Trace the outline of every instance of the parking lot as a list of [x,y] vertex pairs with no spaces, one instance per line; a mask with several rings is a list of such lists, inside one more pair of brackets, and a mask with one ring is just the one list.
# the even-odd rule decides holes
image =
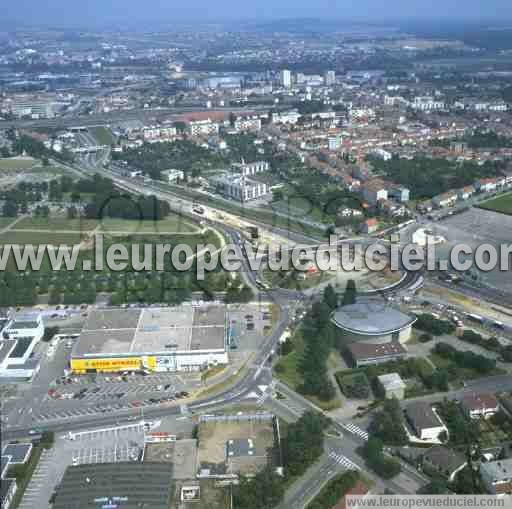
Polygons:
[[[57,485],[61,480],[66,468],[72,464],[131,461],[140,460],[144,441],[144,425],[140,425],[138,421],[128,422],[104,428],[87,428],[75,433],[72,441],[67,433],[56,433],[54,447],[48,451],[44,451],[20,506],[21,509],[50,509],[49,501]],[[185,419],[168,416],[152,423],[156,431],[171,431],[180,438],[191,438],[194,427],[194,423],[189,419]]]
[[143,427],[139,426],[132,429],[120,429],[116,432],[112,431],[94,431],[93,433],[80,435],[76,440],[71,440],[65,435],[57,436],[54,447],[48,451],[44,451],[20,505],[20,509],[45,509],[50,508],[49,502],[55,487],[61,480],[65,470],[68,466],[89,463],[132,461],[140,459],[142,453],[144,440],[143,435]]
[[229,309],[229,321],[231,336],[231,351],[255,351],[260,347],[264,337],[271,332],[272,322],[272,304],[248,304],[246,305],[232,305]]
[[[475,251],[478,246],[484,244],[491,244],[498,250],[500,245],[510,243],[510,232],[512,228],[512,217],[481,209],[471,209],[463,213],[452,216],[439,222],[432,223],[429,227],[436,235],[440,235],[446,238],[447,242],[436,247],[437,258],[446,259],[451,249],[458,244],[467,244]],[[484,281],[491,285],[505,290],[512,291],[512,280],[511,271],[501,271],[497,268],[485,273],[480,271],[479,276]]]

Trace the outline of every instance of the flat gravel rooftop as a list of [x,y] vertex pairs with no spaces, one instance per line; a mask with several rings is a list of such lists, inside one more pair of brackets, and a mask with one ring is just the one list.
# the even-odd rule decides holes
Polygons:
[[225,346],[226,307],[222,305],[212,305],[204,307],[182,306],[170,308],[122,309],[97,310],[92,311],[72,352],[72,357],[131,355],[140,355],[178,351],[223,350]]

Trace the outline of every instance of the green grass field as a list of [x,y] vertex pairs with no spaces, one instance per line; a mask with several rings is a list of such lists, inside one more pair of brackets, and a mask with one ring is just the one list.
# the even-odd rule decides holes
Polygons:
[[16,218],[2,217],[0,217],[0,229],[6,228],[8,226],[15,221]]
[[313,206],[306,198],[295,196],[278,202],[272,203],[272,208],[279,212],[282,212],[291,215],[295,215],[299,218],[306,218],[312,221],[329,224],[334,218],[329,217],[318,208]]
[[0,170],[13,170],[20,169],[20,170],[29,168],[39,163],[38,159],[24,159],[8,158],[0,159]]
[[[124,234],[150,234],[157,235],[161,233],[194,233],[200,231],[197,226],[177,215],[171,215],[164,219],[159,221],[148,221],[128,220],[108,218],[101,220],[79,218],[77,219],[68,219],[65,217],[57,217],[43,218],[35,217],[25,218],[16,224],[15,230],[50,230],[58,232],[61,231],[73,231],[85,233],[93,230],[99,225],[102,232],[106,234],[113,232],[118,232]],[[8,220],[5,225],[9,224],[14,220]],[[0,229],[3,223],[0,222]]]
[[19,231],[12,231],[12,230],[0,235],[0,244],[41,245],[72,245],[80,243],[80,233],[73,234],[53,232],[51,233],[39,233]]
[[198,227],[182,217],[177,215],[170,215],[164,219],[159,221],[146,221],[105,218],[101,220],[101,229],[104,233],[115,232],[122,232],[130,234],[148,234],[171,233],[179,233],[198,232]]
[[98,222],[97,220],[83,219],[68,219],[64,217],[52,217],[48,218],[36,217],[32,217],[23,219],[15,225],[15,230],[51,230],[56,232],[61,231],[66,231],[87,232],[92,230],[97,226]]
[[109,146],[115,143],[115,139],[110,129],[100,126],[98,127],[93,127],[89,128],[90,134],[97,140],[99,145],[105,145]]
[[512,193],[508,193],[497,197],[483,202],[478,205],[479,208],[496,212],[509,215],[512,215]]

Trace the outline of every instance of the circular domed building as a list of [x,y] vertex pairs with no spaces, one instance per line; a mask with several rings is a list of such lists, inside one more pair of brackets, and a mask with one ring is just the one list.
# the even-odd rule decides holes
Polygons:
[[373,344],[382,344],[392,342],[404,343],[409,339],[412,326],[417,318],[406,314],[384,302],[376,300],[367,300],[338,308],[332,315],[332,320],[340,330],[346,343],[363,342]]

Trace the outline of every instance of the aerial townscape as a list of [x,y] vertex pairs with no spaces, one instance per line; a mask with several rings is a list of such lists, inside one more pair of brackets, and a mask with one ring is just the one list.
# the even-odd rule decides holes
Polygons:
[[[488,495],[499,500],[512,496],[512,269],[512,6],[501,0],[468,3],[467,13],[455,1],[410,2],[344,2],[242,2],[192,0],[184,8],[157,2],[90,1],[85,13],[71,2],[7,1],[0,18],[0,339],[1,509],[346,509],[350,495]],[[239,258],[235,268],[227,267],[230,254]]]

